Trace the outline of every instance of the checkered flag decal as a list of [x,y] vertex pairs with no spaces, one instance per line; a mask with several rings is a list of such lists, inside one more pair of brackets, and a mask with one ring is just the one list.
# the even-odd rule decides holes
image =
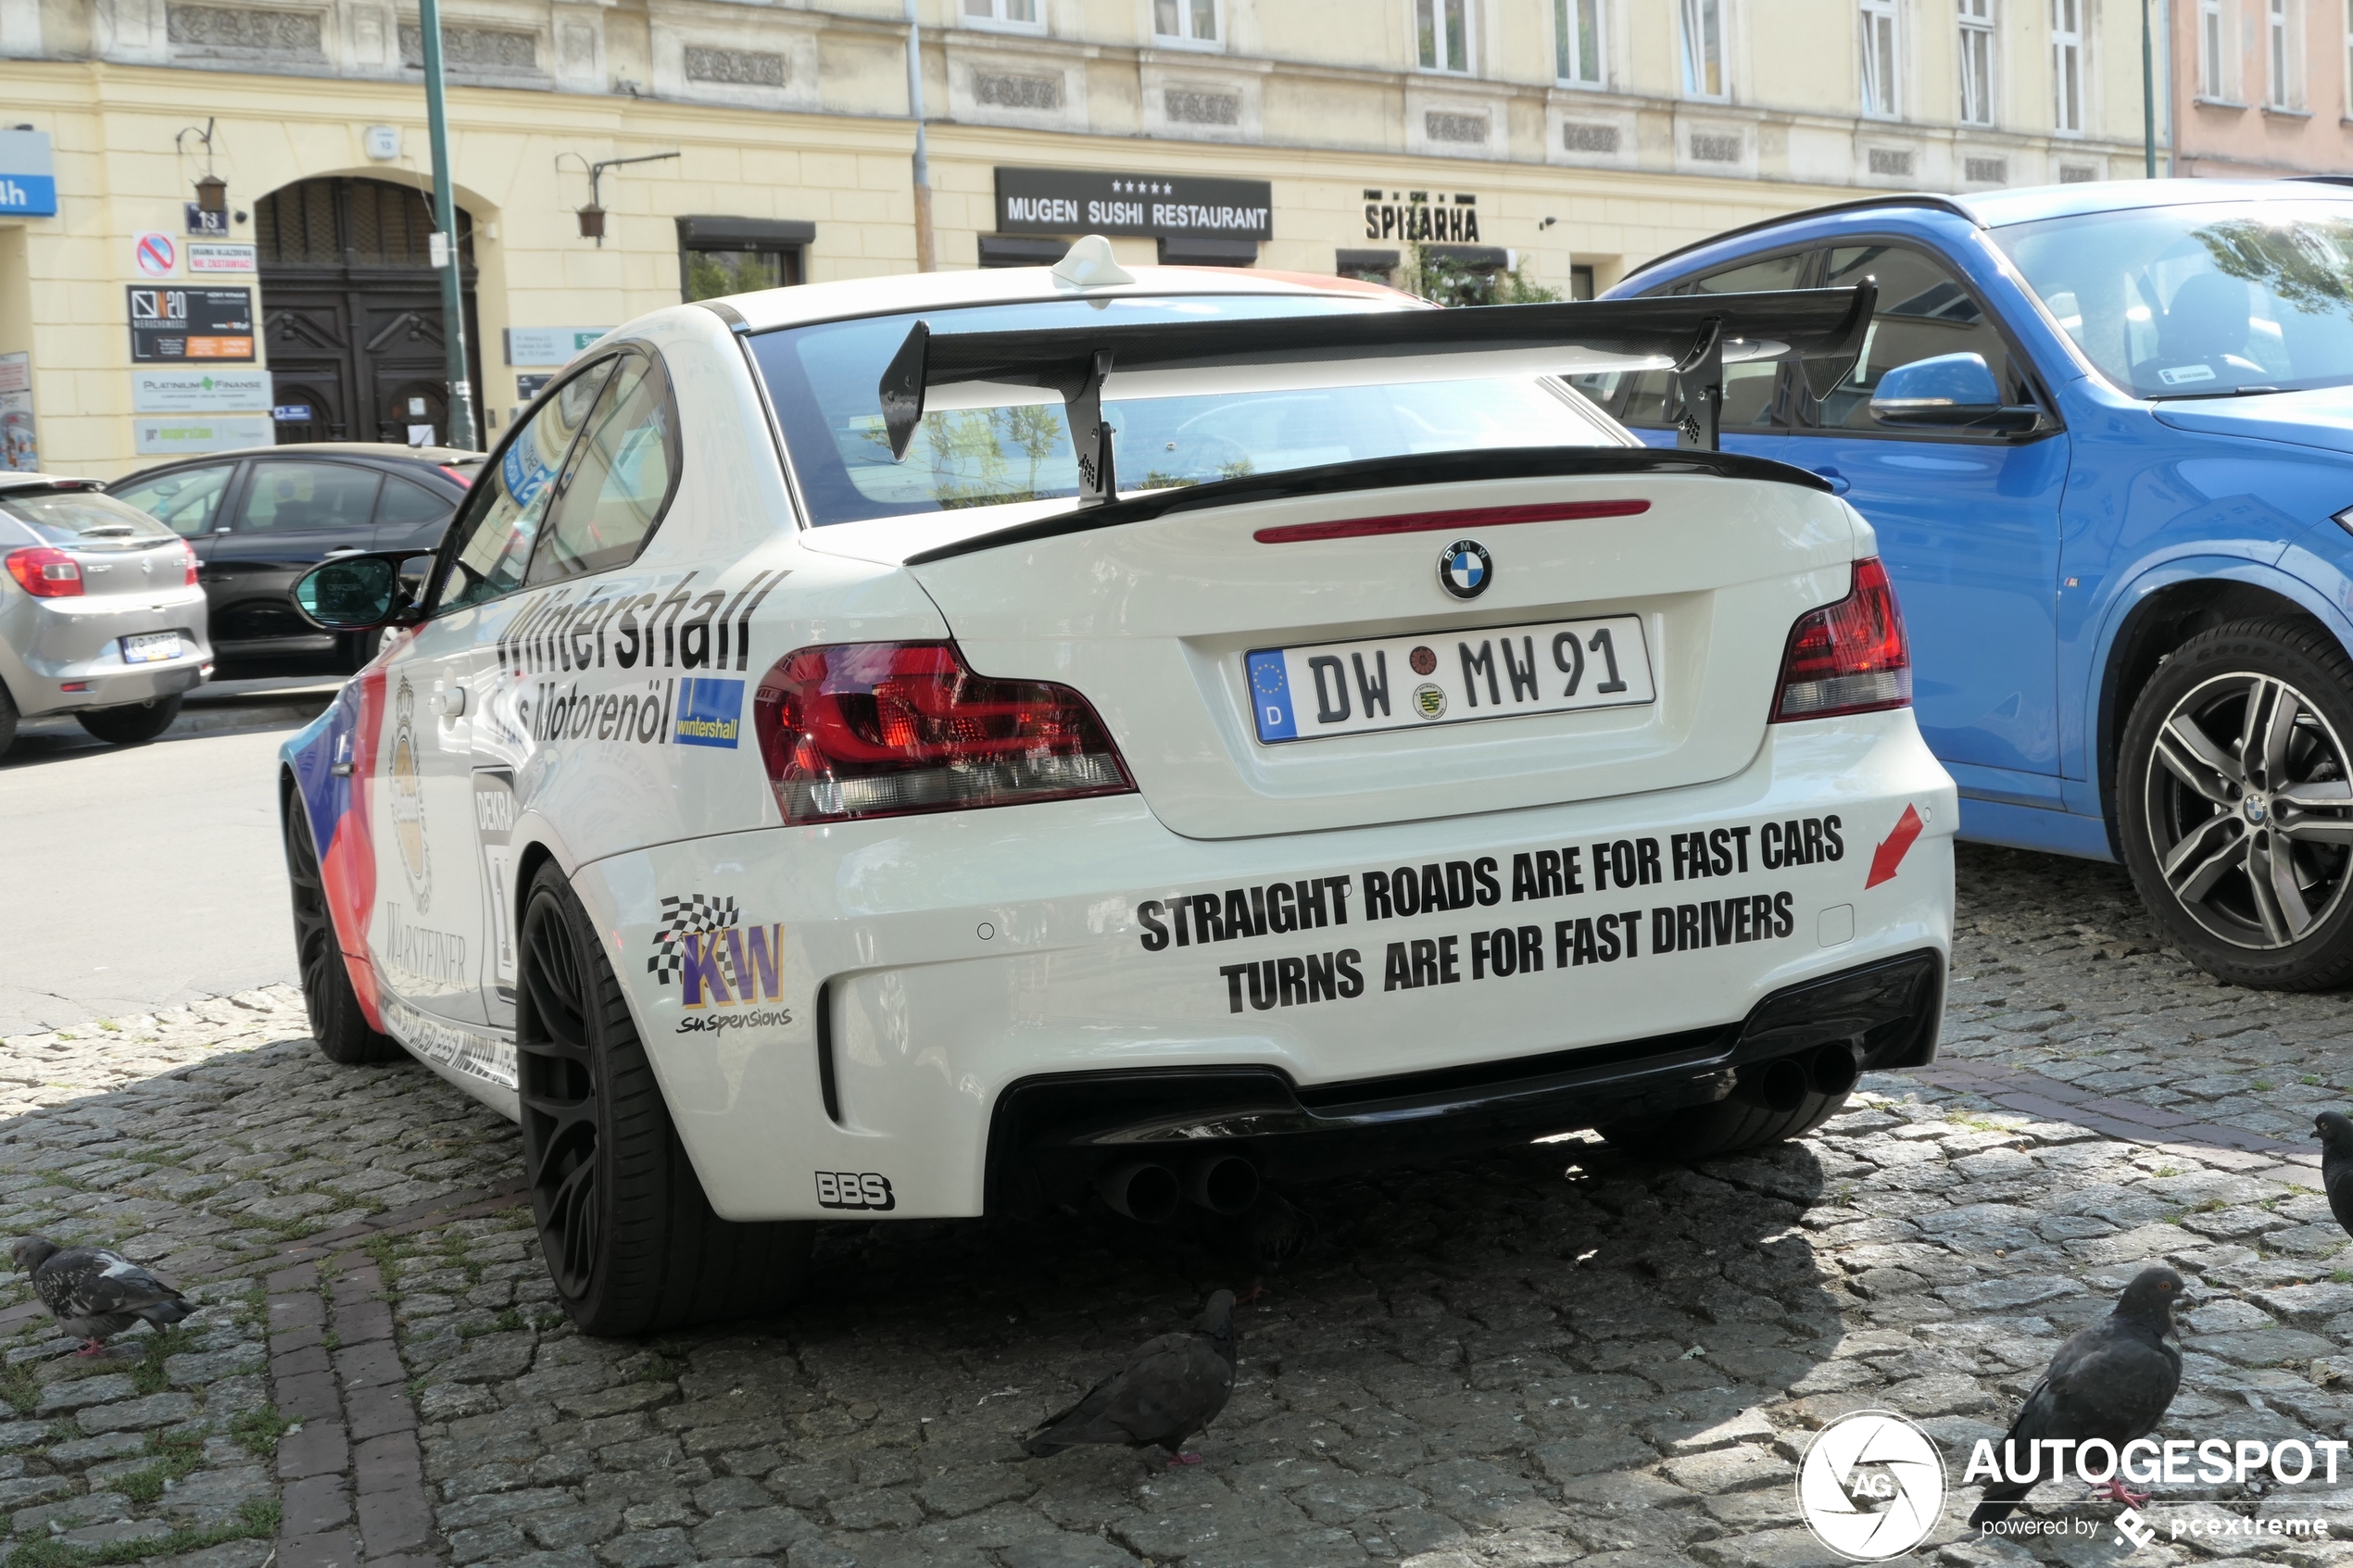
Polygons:
[[739,916],[735,897],[712,897],[696,894],[682,896],[663,896],[660,900],[661,922],[653,937],[653,951],[648,961],[648,971],[660,984],[667,985],[681,978],[684,967],[683,938],[736,927]]

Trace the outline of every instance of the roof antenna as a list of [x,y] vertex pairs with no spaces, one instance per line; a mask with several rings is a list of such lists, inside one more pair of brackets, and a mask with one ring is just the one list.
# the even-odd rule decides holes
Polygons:
[[1108,238],[1099,234],[1089,234],[1076,241],[1063,258],[1051,269],[1052,275],[1060,283],[1077,288],[1085,288],[1133,283],[1137,280],[1114,260]]

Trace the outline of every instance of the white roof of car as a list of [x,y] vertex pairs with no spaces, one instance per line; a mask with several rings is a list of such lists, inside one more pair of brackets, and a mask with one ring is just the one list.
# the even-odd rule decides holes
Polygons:
[[752,332],[867,316],[1056,299],[1185,295],[1265,295],[1378,296],[1406,308],[1417,302],[1384,285],[1342,278],[1245,269],[1141,266],[1128,269],[1134,282],[1078,288],[1057,279],[1050,268],[988,269],[869,278],[774,289],[705,303],[723,303],[740,315]]

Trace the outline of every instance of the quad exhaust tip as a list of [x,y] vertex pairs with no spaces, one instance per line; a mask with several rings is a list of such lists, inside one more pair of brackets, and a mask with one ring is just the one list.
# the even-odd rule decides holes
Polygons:
[[1821,1047],[1815,1055],[1812,1063],[1812,1074],[1815,1092],[1828,1098],[1842,1098],[1854,1088],[1859,1078],[1859,1070],[1855,1048],[1845,1042],[1835,1042]]
[[1164,1223],[1176,1212],[1182,1191],[1176,1173],[1165,1166],[1152,1161],[1131,1161],[1106,1168],[1097,1180],[1097,1189],[1108,1206],[1120,1215],[1151,1224]]
[[1132,1160],[1108,1166],[1096,1177],[1096,1188],[1109,1208],[1124,1216],[1149,1224],[1164,1223],[1174,1216],[1181,1202],[1189,1202],[1215,1213],[1229,1216],[1246,1212],[1257,1199],[1262,1185],[1255,1163],[1239,1154],[1205,1154],[1185,1163],[1182,1173],[1156,1161]]
[[1258,1198],[1261,1178],[1253,1162],[1239,1155],[1207,1155],[1192,1162],[1186,1172],[1185,1198],[1195,1205],[1222,1215],[1237,1215],[1249,1210]]

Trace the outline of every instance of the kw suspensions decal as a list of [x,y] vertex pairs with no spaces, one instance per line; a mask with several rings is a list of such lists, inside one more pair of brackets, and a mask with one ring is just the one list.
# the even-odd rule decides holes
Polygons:
[[[1777,889],[1677,903],[1653,903],[1645,888],[1839,862],[1847,858],[1843,819],[1835,814],[1679,833],[1608,839],[1513,854],[1508,864],[1491,856],[1148,899],[1135,907],[1141,947],[1152,953],[1356,926],[1369,928],[1361,946],[1331,946],[1323,951],[1219,963],[1215,971],[1229,1013],[1360,998],[1376,984],[1383,993],[1512,977],[1712,947],[1787,939],[1797,929],[1793,892]],[[1550,921],[1504,923],[1459,934],[1387,939],[1390,922],[1450,912],[1589,897],[1615,908]]]
[[[692,571],[665,591],[639,592],[600,584],[583,595],[560,588],[523,600],[497,640],[496,655],[502,672],[536,679],[517,713],[533,740],[543,744],[562,739],[736,748],[741,738],[744,680],[724,678],[716,671],[749,671],[751,616],[788,571],[762,571],[736,589],[719,585],[697,594]],[[604,671],[644,671],[643,683],[601,690],[595,680],[560,678]],[[657,671],[711,671],[711,674],[653,674]]]

